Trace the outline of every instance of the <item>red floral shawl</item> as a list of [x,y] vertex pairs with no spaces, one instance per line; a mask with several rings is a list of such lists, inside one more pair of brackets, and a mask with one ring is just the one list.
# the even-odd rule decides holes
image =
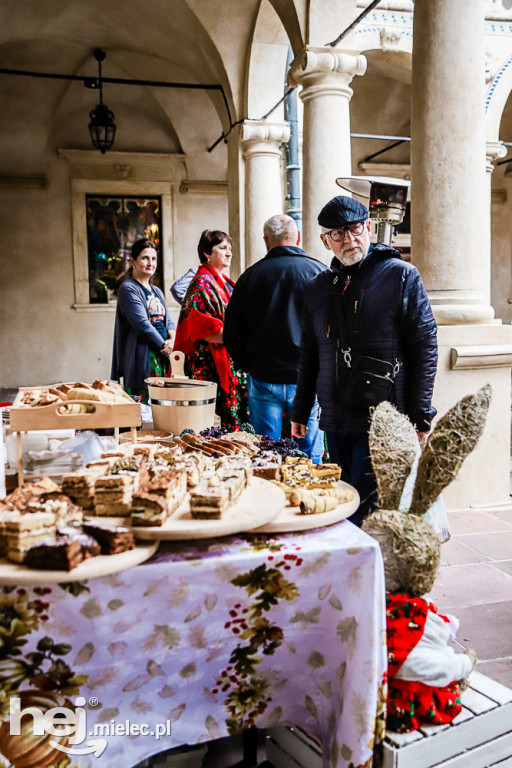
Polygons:
[[[205,336],[223,331],[225,309],[230,297],[226,284],[234,288],[234,282],[229,277],[221,278],[217,271],[207,264],[202,264],[197,271],[188,289],[183,303],[177,328],[174,350],[182,351],[185,355],[193,354],[195,344]],[[210,343],[210,349],[219,377],[220,385],[226,392],[230,392],[234,385],[234,379],[228,355],[223,344]]]

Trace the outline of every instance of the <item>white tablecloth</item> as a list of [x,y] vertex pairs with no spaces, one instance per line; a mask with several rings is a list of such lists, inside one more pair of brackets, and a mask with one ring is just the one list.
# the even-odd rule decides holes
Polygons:
[[[375,731],[382,730],[383,677],[386,667],[384,585],[380,551],[375,541],[346,521],[327,528],[272,537],[250,536],[192,542],[166,542],[149,562],[116,575],[84,583],[15,590],[3,586],[0,596],[0,704],[5,718],[9,695],[50,688],[74,703],[77,696],[84,696],[88,733],[102,723],[107,746],[100,757],[72,755],[72,765],[81,768],[126,768],[153,754],[177,746],[222,737],[253,725],[264,728],[286,723],[297,724],[323,743],[324,766],[352,768],[369,764]],[[153,735],[112,735],[114,728],[126,727],[126,722],[151,729]],[[0,738],[0,751],[6,760],[28,736],[22,732],[18,743]],[[30,694],[24,694],[22,708],[33,702]],[[165,725],[168,730],[157,740],[154,733]],[[86,741],[73,749],[86,748]]]

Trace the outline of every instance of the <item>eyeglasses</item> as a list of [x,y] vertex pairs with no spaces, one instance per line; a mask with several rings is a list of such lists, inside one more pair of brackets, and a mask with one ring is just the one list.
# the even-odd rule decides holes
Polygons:
[[333,241],[338,242],[343,242],[347,230],[354,236],[360,236],[363,231],[365,222],[360,222],[351,224],[341,228],[334,229],[328,232],[322,233],[329,236]]

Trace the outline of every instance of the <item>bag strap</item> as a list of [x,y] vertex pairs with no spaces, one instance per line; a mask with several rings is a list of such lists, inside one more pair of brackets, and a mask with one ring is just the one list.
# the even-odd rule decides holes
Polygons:
[[[334,296],[334,300],[338,322],[338,336],[345,365],[350,369],[352,360],[351,348],[348,344],[347,331],[342,303],[342,294],[337,286],[340,275],[335,273],[332,283]],[[374,270],[376,262],[374,260],[359,290],[364,294],[366,290]],[[351,276],[349,273],[346,277],[343,293],[343,295],[350,285]]]
[[[344,287],[342,293],[337,285],[340,275],[335,273],[332,283],[338,326],[337,358],[340,352],[343,354],[343,360],[347,368],[351,368],[352,360],[352,352],[351,348],[348,344],[346,323],[342,303],[342,296],[350,285],[351,275],[347,275]],[[398,373],[402,363],[395,355],[395,347],[396,335],[393,331],[392,344],[392,356],[394,368],[392,378],[392,381]],[[374,261],[369,270],[360,288],[360,293],[365,294],[375,267],[376,262]]]
[[[338,323],[338,343],[343,353],[344,361],[347,367],[351,368],[351,349],[347,346],[345,332],[346,332],[345,321],[341,299],[341,293],[337,285],[339,279],[339,275],[335,275],[332,283],[333,287],[334,301]],[[347,289],[350,281],[350,277],[348,275],[343,292]]]

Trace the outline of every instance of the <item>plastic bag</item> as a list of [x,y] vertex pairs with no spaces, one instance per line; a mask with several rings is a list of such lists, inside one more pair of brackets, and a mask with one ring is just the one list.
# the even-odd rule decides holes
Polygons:
[[[447,542],[451,536],[447,514],[442,494],[441,493],[428,510],[425,516],[431,523],[439,538],[441,543]],[[406,511],[411,507],[413,492],[416,479],[419,459],[421,455],[421,449],[418,443],[416,455],[411,471],[406,481],[399,506],[399,511]]]
[[61,449],[65,451],[69,451],[75,454],[80,454],[83,458],[84,465],[94,460],[99,459],[104,449],[99,436],[94,432],[90,430],[86,430],[78,433],[75,437],[61,442]]
[[439,538],[441,543],[447,542],[451,536],[447,514],[442,494],[441,493],[428,510],[425,516],[431,523]]
[[192,268],[189,268],[186,273],[173,283],[170,289],[172,295],[175,300],[181,305],[183,301],[190,283],[195,275],[196,274],[196,270]]

